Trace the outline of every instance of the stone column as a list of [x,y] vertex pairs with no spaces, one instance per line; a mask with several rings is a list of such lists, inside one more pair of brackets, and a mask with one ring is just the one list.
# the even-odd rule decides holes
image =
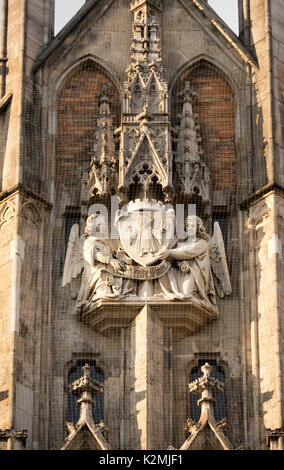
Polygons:
[[[45,200],[42,183],[44,179],[41,166],[43,159],[42,140],[39,136],[39,101],[34,100],[34,80],[31,70],[37,57],[43,46],[53,37],[54,9],[54,0],[11,0],[3,2],[3,28],[0,64],[5,66],[7,72],[0,81],[2,113],[8,123],[5,132],[5,144],[1,150],[0,187],[0,317],[2,345],[0,349],[0,366],[3,371],[0,380],[0,390],[4,392],[5,399],[0,402],[0,427],[6,429],[27,430],[27,449],[33,448],[33,434],[37,435],[37,426],[33,420],[39,420],[39,391],[40,375],[45,368],[40,368],[40,361],[47,358],[50,349],[46,349],[47,353],[41,356],[41,345],[48,335],[42,335],[42,321],[48,318],[47,313],[49,285],[49,269],[43,261],[47,250],[49,236],[44,228],[45,210],[50,206]],[[45,280],[43,289],[43,275]]]
[[128,440],[127,447],[130,449],[140,449],[144,450],[159,449],[163,449],[163,326],[160,320],[152,312],[150,307],[146,305],[138,315],[130,328],[129,372],[129,419]]
[[250,27],[250,44],[250,48],[257,58],[259,67],[253,74],[253,81],[252,110],[254,114],[254,163],[253,174],[255,190],[265,185],[277,183],[283,187],[284,181],[283,123],[282,118],[284,110],[283,89],[283,83],[284,63],[283,59],[284,41],[284,25],[283,4],[282,0],[242,0],[247,11],[245,21]]
[[[283,431],[284,408],[283,387],[284,383],[283,376],[283,306],[284,302],[283,287],[283,249],[284,239],[283,235],[284,221],[284,198],[274,192],[272,192],[250,207],[250,247],[252,318],[251,326],[252,340],[252,371],[254,383],[254,432],[256,440],[255,445],[258,446],[257,435],[260,434],[260,444],[265,447],[263,429],[273,431],[278,430]],[[279,434],[279,446],[283,445]],[[277,440],[274,434],[273,439]]]
[[[30,142],[35,116],[35,108],[31,112],[27,112],[31,107],[31,103],[33,96],[33,80],[31,71],[37,57],[43,46],[53,37],[54,17],[54,0],[38,0],[34,2],[27,2],[23,0],[9,0],[9,3],[3,1],[3,21],[2,54],[7,72],[2,78],[2,94],[13,95],[10,112],[9,128],[3,165],[2,186],[2,191],[9,191],[18,184],[26,184],[33,190],[31,178],[37,178],[39,162],[36,153],[31,155],[27,152],[23,143],[25,138]],[[34,167],[35,174],[31,174],[31,167]],[[30,158],[33,158],[33,165],[31,162]],[[39,183],[35,180],[34,185]]]

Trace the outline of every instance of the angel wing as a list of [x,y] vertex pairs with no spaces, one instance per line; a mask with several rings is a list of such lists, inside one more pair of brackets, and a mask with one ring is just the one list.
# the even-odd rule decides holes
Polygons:
[[230,295],[232,291],[229,272],[228,269],[225,250],[224,245],[222,233],[218,222],[215,222],[214,227],[214,233],[209,243],[211,268],[216,277],[215,285],[218,295],[222,298],[226,295]]
[[82,247],[82,242],[79,235],[79,224],[74,224],[71,229],[68,243],[65,261],[64,268],[62,283],[62,287],[65,287],[67,285],[80,274],[83,268]]

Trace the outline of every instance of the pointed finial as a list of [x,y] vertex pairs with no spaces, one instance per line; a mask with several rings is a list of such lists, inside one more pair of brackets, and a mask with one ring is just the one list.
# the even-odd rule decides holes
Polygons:
[[217,379],[211,376],[213,368],[209,363],[205,363],[201,368],[202,372],[203,372],[203,376],[197,379],[193,382],[189,384],[189,388],[190,392],[201,396],[206,399],[206,397],[212,401],[213,396],[223,392],[224,390],[224,384]]
[[203,373],[204,377],[210,377],[213,369],[211,365],[209,363],[205,363],[201,368],[201,370]]
[[204,375],[193,382],[189,384],[189,392],[198,395],[201,397],[196,403],[201,407],[201,414],[199,422],[200,423],[204,422],[209,419],[210,421],[215,423],[213,408],[216,404],[214,396],[224,391],[224,384],[217,379],[211,376],[213,368],[209,363],[205,363],[201,368]]
[[91,368],[88,364],[84,364],[86,365],[82,367],[82,372],[83,370],[84,377],[88,377],[89,378],[91,374]]
[[226,424],[225,418],[216,423],[213,408],[216,403],[213,396],[224,391],[224,384],[220,382],[215,378],[210,376],[214,368],[209,363],[205,363],[201,368],[204,375],[188,385],[190,392],[201,396],[197,403],[201,408],[201,413],[198,423],[197,423],[188,418],[185,429],[191,434],[181,448],[181,450],[190,450],[190,448],[194,448],[194,442],[198,435],[209,441],[211,438],[208,437],[208,431],[212,433],[212,437],[218,441],[218,446],[214,448],[214,439],[212,442],[212,449],[219,448],[226,450],[232,450],[233,448],[230,442],[222,431]]
[[88,364],[84,364],[86,365],[82,367],[83,375],[84,376],[74,381],[72,385],[72,390],[75,396],[76,395],[80,395],[84,392],[88,392],[93,396],[102,392],[103,388],[103,385],[91,377],[91,368]]
[[190,81],[185,81],[184,85],[184,89],[177,95],[183,98],[185,102],[191,102],[193,98],[198,96],[198,93],[192,90]]
[[91,368],[87,363],[82,368],[83,376],[78,379],[74,381],[71,387],[74,395],[79,397],[78,402],[79,407],[80,405],[80,418],[76,426],[85,422],[93,422],[92,409],[95,405],[94,396],[102,392],[103,390],[103,385],[91,377]]

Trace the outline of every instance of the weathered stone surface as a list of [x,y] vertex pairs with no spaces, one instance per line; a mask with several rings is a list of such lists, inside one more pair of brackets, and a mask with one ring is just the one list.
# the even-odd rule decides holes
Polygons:
[[[68,383],[70,370],[80,361],[94,361],[105,374],[104,404],[107,439],[113,449],[181,447],[185,439],[184,428],[190,406],[187,385],[191,371],[203,360],[214,360],[225,373],[227,407],[228,437],[235,449],[242,444],[248,449],[283,449],[283,401],[284,255],[284,215],[283,199],[284,165],[283,140],[284,12],[282,0],[244,0],[241,27],[245,46],[203,1],[163,0],[160,14],[162,55],[170,100],[173,127],[180,123],[179,110],[175,103],[175,92],[181,92],[186,78],[200,91],[193,111],[198,112],[204,155],[213,183],[206,229],[211,233],[211,217],[225,216],[227,227],[227,257],[232,285],[232,295],[218,301],[220,316],[207,323],[211,313],[176,303],[173,310],[170,302],[132,305],[114,304],[111,314],[101,306],[96,314],[82,322],[71,314],[75,306],[69,292],[61,287],[69,220],[80,212],[81,172],[89,162],[93,136],[94,117],[98,112],[98,98],[94,96],[103,85],[112,85],[113,122],[118,127],[132,35],[132,16],[128,0],[89,0],[57,38],[53,38],[54,0],[9,0],[7,39],[7,68],[1,63],[1,74],[0,121],[1,191],[0,198],[0,428],[7,431],[0,432],[0,448],[19,449],[25,444],[30,449],[61,448],[65,437],[65,423],[68,418]],[[88,449],[88,438],[83,431],[81,445]]]

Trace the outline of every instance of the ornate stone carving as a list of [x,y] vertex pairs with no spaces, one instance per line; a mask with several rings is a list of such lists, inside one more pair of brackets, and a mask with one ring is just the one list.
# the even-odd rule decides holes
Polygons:
[[214,283],[218,294],[222,299],[226,295],[230,295],[232,291],[229,272],[226,259],[226,255],[224,246],[222,233],[219,224],[215,221],[214,228],[214,233],[209,243],[210,251],[210,261],[211,267],[215,277],[215,281]]
[[172,161],[169,118],[168,109],[168,88],[163,76],[161,59],[159,18],[162,5],[158,2],[139,1],[130,3],[134,18],[131,63],[127,70],[128,80],[125,84],[121,134],[119,187],[122,192],[129,190],[130,186],[136,184],[141,187],[144,197],[148,197],[150,186],[159,184],[165,191],[171,184],[171,169]]
[[40,211],[37,205],[30,201],[24,203],[22,207],[20,212],[20,216],[27,221],[27,223],[36,226],[34,227],[38,227],[41,225],[42,219],[40,212]]
[[81,405],[81,418],[86,412],[86,410],[90,410],[89,404],[94,405],[93,396],[102,392],[103,390],[103,385],[94,379],[90,377],[91,369],[87,364],[82,368],[84,374],[82,377],[73,382],[71,389],[74,395],[78,396],[86,394],[85,396],[79,399],[79,405]]
[[199,134],[199,126],[197,126],[195,120],[197,116],[193,114],[192,103],[192,98],[197,95],[191,90],[189,82],[185,82],[185,88],[180,94],[183,98],[183,105],[180,128],[178,130],[177,151],[175,159],[175,164],[177,172],[175,182],[181,193],[187,196],[199,195],[204,203],[208,203],[210,199],[210,174],[205,164],[200,157],[203,153],[200,146],[201,142],[201,138]]
[[[115,257],[113,249],[110,242],[105,237],[105,220],[102,216],[92,215],[87,220],[85,234],[79,237],[79,227],[76,223],[72,228],[68,245],[63,276],[62,286],[69,284],[83,271],[80,289],[77,298],[75,312],[85,312],[92,308],[94,302],[99,299],[118,300],[130,293],[133,289],[130,281],[124,281],[119,272],[125,269],[125,261],[121,261]],[[113,270],[114,274],[109,273],[109,267]],[[132,265],[132,261],[129,257],[128,263]]]
[[113,275],[118,274],[123,278],[136,280],[139,281],[150,281],[158,279],[165,275],[171,267],[170,263],[164,260],[160,264],[156,266],[152,266],[148,268],[140,267],[142,266],[132,265],[133,266],[126,265],[124,271],[115,272],[113,268],[110,266],[107,268],[109,273]]
[[118,211],[116,218],[116,223],[120,237],[121,244],[131,259],[143,266],[148,266],[157,262],[157,252],[163,248],[170,248],[175,242],[174,225],[175,227],[175,214],[172,208],[168,209],[160,202],[146,200],[142,201],[138,200],[128,204],[126,210]]
[[16,431],[13,429],[0,430],[0,441],[2,441],[6,442],[7,446],[6,450],[25,450],[28,433],[27,430],[20,431]]
[[0,210],[0,230],[1,230],[12,221],[15,219],[16,211],[15,204],[12,200],[7,200],[2,206]]
[[[214,317],[218,316],[214,283],[220,298],[231,293],[231,287],[222,236],[219,226],[215,225],[214,237],[210,240],[199,217],[187,218],[187,235],[185,240],[179,240],[175,232],[175,213],[173,208],[169,208],[164,205],[174,193],[172,182],[173,163],[170,118],[168,111],[168,89],[162,65],[160,42],[160,25],[162,2],[151,0],[137,0],[130,3],[133,19],[133,34],[130,63],[125,84],[121,127],[114,132],[110,107],[110,94],[104,86],[99,96],[100,111],[97,117],[90,174],[88,183],[84,177],[82,196],[86,209],[90,208],[95,201],[102,203],[114,193],[120,196],[120,202],[126,202],[125,207],[117,212],[115,222],[119,235],[119,240],[110,240],[105,237],[105,231],[97,228],[106,224],[102,216],[89,216],[85,232],[80,237],[78,224],[72,228],[67,251],[62,286],[68,285],[82,273],[80,289],[75,294],[76,301],[75,312],[85,319],[104,302],[132,302],[141,303],[145,298],[169,302],[173,301],[190,302],[195,313],[199,309]],[[182,93],[183,107],[178,137],[177,153],[175,157],[175,186],[183,199],[188,201],[197,195],[205,207],[209,200],[210,178],[206,165],[201,159],[200,137],[192,107],[193,93],[187,81]],[[114,135],[120,139],[119,155],[116,156]],[[86,187],[90,188],[89,199],[86,195]],[[156,201],[156,194],[163,202]]]
[[150,280],[155,288],[154,297],[169,300],[194,301],[204,307],[218,311],[216,303],[213,275],[213,271],[218,294],[222,297],[232,292],[221,231],[216,223],[214,234],[210,241],[200,217],[188,216],[186,224],[187,236],[185,241],[177,241],[174,229],[175,215],[173,209],[168,209],[162,204],[151,200],[131,202],[127,208],[117,212],[116,222],[121,239],[118,244],[105,239],[105,219],[101,216],[95,215],[88,217],[85,234],[79,237],[79,225],[74,225],[71,231],[66,258],[62,285],[66,286],[83,271],[80,289],[77,298],[75,311],[85,313],[94,309],[97,300],[116,301],[123,299],[132,301],[142,295],[139,289],[139,282]]
[[157,259],[170,259],[177,262],[169,271],[165,277],[160,280],[160,285],[164,296],[170,300],[188,300],[193,298],[202,303],[216,306],[215,291],[212,270],[217,278],[218,292],[220,296],[229,295],[231,292],[231,285],[226,260],[222,236],[218,223],[215,227],[214,237],[210,241],[200,218],[195,216],[189,216],[186,221],[187,239],[178,243],[173,249],[163,250],[157,255]]
[[198,400],[198,404],[201,408],[201,414],[198,424],[190,420],[187,421],[186,430],[190,433],[190,437],[185,442],[181,448],[181,450],[192,450],[197,449],[202,450],[203,447],[208,450],[211,444],[211,449],[232,450],[232,445],[222,431],[223,423],[216,423],[213,408],[216,404],[214,396],[224,391],[224,384],[218,381],[218,379],[211,377],[212,368],[207,362],[201,369],[204,375],[188,385],[190,393],[199,395],[202,397]]
[[[210,177],[207,167],[200,157],[202,153],[200,146],[201,140],[192,107],[192,99],[196,94],[190,89],[189,82],[185,82],[185,87],[181,95],[183,99],[183,106],[180,126],[177,130],[177,150],[174,163],[175,175],[173,186],[173,163],[171,129],[169,110],[168,85],[165,79],[162,63],[160,39],[161,35],[160,29],[162,2],[151,0],[139,0],[130,2],[130,7],[133,14],[133,35],[131,49],[130,64],[126,71],[127,77],[124,88],[121,126],[114,131],[110,107],[110,93],[103,85],[99,98],[100,111],[96,121],[90,177],[88,184],[91,196],[101,199],[112,194],[118,194],[122,203],[128,203],[131,199],[160,197],[165,202],[172,201],[174,196],[189,199],[198,196],[204,204],[208,204],[210,197]],[[86,184],[84,180],[82,194],[83,204],[88,205],[86,194]],[[119,145],[119,155],[116,155],[115,140]]]
[[111,194],[116,190],[117,184],[117,177],[118,169],[117,158],[115,151],[114,130],[112,121],[113,119],[110,108],[110,101],[111,95],[106,85],[103,85],[98,96],[99,100],[99,114],[96,118],[93,146],[92,151],[93,157],[91,161],[91,169],[89,177],[88,186],[90,190],[90,195],[94,195],[103,196]]
[[62,449],[63,450],[92,450],[110,450],[110,446],[103,436],[105,429],[104,423],[96,424],[94,423],[92,410],[95,405],[94,396],[103,390],[103,385],[90,376],[91,370],[90,366],[86,364],[82,369],[83,371],[83,376],[77,380],[73,382],[70,392],[79,397],[78,404],[80,407],[80,415],[79,420],[75,425],[72,423],[67,423],[67,427],[69,434]]

